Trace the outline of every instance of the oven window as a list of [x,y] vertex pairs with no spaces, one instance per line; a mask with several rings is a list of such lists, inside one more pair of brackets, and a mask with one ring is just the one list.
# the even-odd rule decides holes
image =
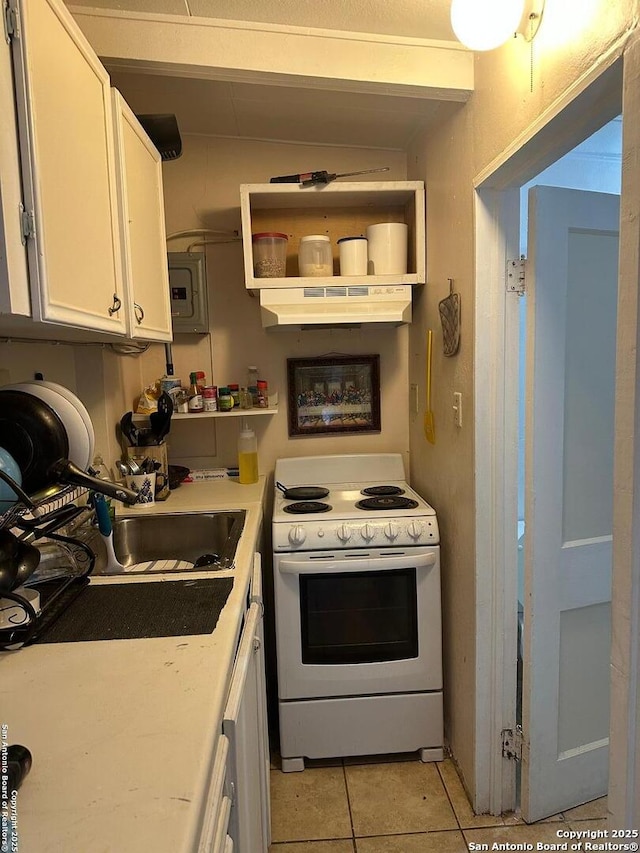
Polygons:
[[302,654],[302,664],[335,664],[383,662],[418,657],[418,647],[416,581],[416,568],[384,571],[309,575],[300,575]]

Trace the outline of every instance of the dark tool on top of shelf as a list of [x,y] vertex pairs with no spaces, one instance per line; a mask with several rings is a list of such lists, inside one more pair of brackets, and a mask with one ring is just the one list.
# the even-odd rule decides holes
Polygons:
[[305,187],[328,184],[338,178],[348,177],[366,174],[376,173],[389,171],[390,166],[381,168],[369,169],[340,174],[334,173],[330,173],[325,170],[274,177],[270,178],[270,183],[298,183],[301,187]]

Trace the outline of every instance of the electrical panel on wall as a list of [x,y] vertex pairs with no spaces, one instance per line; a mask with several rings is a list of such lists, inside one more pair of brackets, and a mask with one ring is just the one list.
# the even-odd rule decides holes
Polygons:
[[172,325],[174,333],[208,333],[209,329],[205,253],[168,252],[168,261]]

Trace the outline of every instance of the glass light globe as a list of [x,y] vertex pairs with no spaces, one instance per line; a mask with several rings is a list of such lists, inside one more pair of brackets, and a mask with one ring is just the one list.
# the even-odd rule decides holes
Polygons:
[[494,49],[508,40],[517,30],[524,12],[525,0],[452,0],[451,9],[451,23],[456,37],[466,46],[473,50],[481,51]]

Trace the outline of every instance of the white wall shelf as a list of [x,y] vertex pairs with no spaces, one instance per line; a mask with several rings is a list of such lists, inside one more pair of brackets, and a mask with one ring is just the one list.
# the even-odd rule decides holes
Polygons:
[[236,409],[229,411],[225,411],[190,413],[174,413],[171,420],[197,420],[205,418],[222,418],[247,417],[265,415],[274,415],[278,413],[278,408],[272,408]]
[[[240,189],[245,275],[245,284],[248,289],[322,287],[416,285],[425,283],[425,192],[423,182],[382,181],[362,182],[337,182],[322,186],[301,188],[296,184],[243,184]],[[408,271],[403,275],[340,277],[337,240],[345,236],[364,235],[368,225],[382,222],[403,222],[409,226]],[[286,276],[282,278],[255,278],[253,272],[252,233],[272,231],[286,233],[288,237],[286,268]],[[325,234],[330,237],[333,251],[334,276],[309,278],[298,276],[297,256],[300,238],[306,234]]]

